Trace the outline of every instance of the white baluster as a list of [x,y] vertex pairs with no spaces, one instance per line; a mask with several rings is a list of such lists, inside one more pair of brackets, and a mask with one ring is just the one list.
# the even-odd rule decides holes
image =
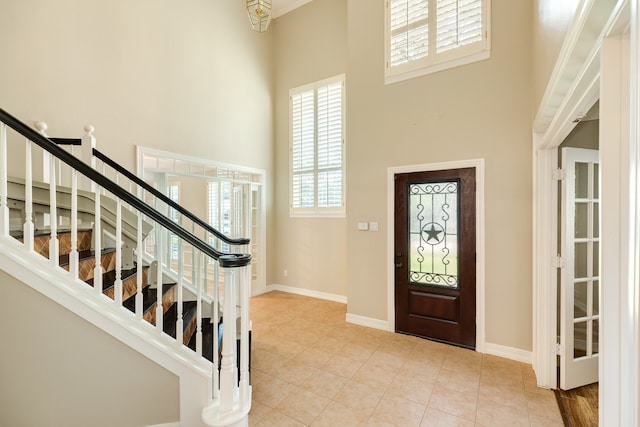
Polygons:
[[142,255],[143,251],[142,232],[142,213],[138,211],[137,216],[137,244],[136,249],[137,253],[136,272],[137,285],[136,296],[136,307],[135,311],[137,319],[141,320],[143,316],[143,297],[142,290],[143,274]]
[[219,308],[220,300],[218,282],[217,278],[218,274],[218,260],[215,264],[216,277],[214,281],[213,321],[213,361],[213,398],[216,399],[219,397],[219,386],[218,361],[219,347],[218,343],[219,337],[219,321],[220,317]]
[[[81,151],[81,158],[85,163],[90,165],[96,171],[96,159],[93,155],[93,149],[96,148],[96,140],[93,135],[94,129],[92,125],[87,125],[83,127],[85,132],[82,138]],[[96,184],[92,181],[87,178],[83,178],[81,182],[81,187],[83,190],[95,192]]]
[[183,331],[184,326],[183,317],[183,290],[184,282],[183,277],[184,273],[183,258],[183,242],[181,238],[178,241],[178,271],[177,308],[176,331],[176,341],[179,346],[183,345],[183,334],[178,332]]
[[192,270],[191,281],[192,285],[195,285],[196,275],[197,275],[196,268],[196,260],[195,249],[196,248],[192,247],[192,251],[191,256],[192,260],[191,264]]
[[236,350],[236,341],[235,286],[238,275],[237,268],[225,268],[224,275],[224,291],[223,329],[222,358],[220,376],[220,408],[223,413],[231,411],[234,405],[234,398],[237,381]]
[[8,195],[8,186],[7,181],[8,177],[7,160],[8,155],[7,144],[6,124],[0,122],[0,235],[5,236],[9,236],[9,218]]
[[72,168],[71,175],[71,246],[69,256],[69,271],[74,279],[78,279],[79,269],[78,237],[77,217],[78,203],[78,175],[76,170]]
[[[50,168],[51,160],[51,156],[48,151],[42,149],[42,175],[35,178],[45,183],[49,183],[49,179],[51,171],[51,166]],[[35,127],[40,134],[48,138],[46,131],[48,127],[46,123],[42,122],[36,122]]]
[[241,321],[240,364],[240,382],[239,386],[240,390],[240,409],[250,408],[251,402],[251,391],[249,377],[249,326],[250,322],[249,313],[249,303],[251,276],[250,265],[243,267],[241,273],[242,277],[240,285],[240,299]]
[[163,248],[163,242],[162,233],[163,231],[160,224],[156,224],[156,228],[159,229],[157,242],[158,248],[156,257],[157,261],[157,291],[156,314],[156,327],[159,331],[163,331],[163,312],[164,314],[162,299],[163,289],[163,264],[162,260]]
[[59,266],[59,241],[57,235],[57,224],[58,220],[57,213],[57,190],[56,183],[55,162],[56,158],[54,156],[50,156],[50,182],[49,180],[50,187],[49,191],[50,195],[50,230],[51,232],[49,244],[49,255],[51,263],[55,266]]
[[95,203],[94,226],[93,232],[94,242],[95,261],[94,274],[94,285],[95,291],[100,295],[103,291],[101,257],[101,239],[102,235],[101,226],[101,205],[100,186],[95,184]]
[[32,159],[32,143],[28,138],[25,142],[25,220],[23,232],[24,246],[31,252],[34,250],[34,234],[33,211],[33,188],[32,190],[33,182]]
[[123,286],[121,278],[122,262],[122,201],[118,197],[116,205],[116,243],[115,241],[116,249],[115,272],[114,295],[114,300],[117,306],[122,306],[122,286]]
[[[205,257],[204,265],[203,270],[204,268],[204,279],[203,284],[204,290],[204,294],[207,295],[209,294],[208,290],[209,286],[208,274],[209,270],[209,258],[210,260],[209,256]],[[207,239],[203,241],[207,242]]]
[[[196,353],[200,356],[202,356],[202,288],[205,284],[201,280],[197,280],[197,290],[196,313]],[[205,254],[201,253],[198,257],[198,261],[199,279],[203,279],[201,260],[206,263]]]
[[[102,167],[101,174],[104,175],[106,174],[106,166],[103,162]],[[103,188],[102,190],[102,194],[105,195],[106,195],[106,189]]]

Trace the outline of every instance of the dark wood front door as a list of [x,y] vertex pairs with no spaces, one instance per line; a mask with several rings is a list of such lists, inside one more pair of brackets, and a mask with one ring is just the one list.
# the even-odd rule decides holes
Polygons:
[[475,261],[476,245],[475,214],[475,167],[449,170],[395,174],[395,317],[396,331],[450,343],[469,348],[475,348],[476,330],[476,280]]

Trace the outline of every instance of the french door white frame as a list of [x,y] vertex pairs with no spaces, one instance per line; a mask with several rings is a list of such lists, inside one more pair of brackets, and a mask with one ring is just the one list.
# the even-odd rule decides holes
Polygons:
[[[484,159],[471,159],[458,161],[391,167],[387,171],[387,250],[387,281],[388,285],[387,300],[388,305],[387,312],[387,329],[395,332],[395,258],[394,254],[395,224],[395,174],[418,172],[465,168],[474,167],[476,174],[476,295],[476,351],[482,353],[486,352],[485,339],[485,238],[484,175]],[[493,353],[499,353],[499,349],[494,349]],[[507,358],[511,355],[503,354]]]
[[[257,276],[252,285],[252,295],[258,295],[264,293],[266,286],[266,174],[264,170],[218,162],[203,158],[180,154],[138,145],[136,146],[137,164],[137,172],[139,177],[143,177],[144,167],[144,158],[145,154],[166,160],[170,163],[177,162],[191,163],[213,168],[224,168],[236,172],[244,172],[259,176],[259,182],[250,183],[250,189],[247,197],[251,197],[251,193],[256,187],[260,187],[260,199],[258,203],[257,225],[258,243],[254,250],[256,251],[258,260],[257,271]],[[178,172],[171,170],[172,174],[187,176],[203,177],[202,174],[191,174],[187,171]],[[244,216],[244,220],[248,221],[250,214],[245,208]],[[252,241],[251,245],[255,245]]]
[[640,338],[640,273],[637,261],[640,257],[640,138],[638,130],[640,123],[640,62],[640,19],[637,0],[620,0],[614,3],[595,0],[582,0],[569,31],[534,123],[534,320],[534,365],[539,387],[556,388],[556,361],[557,277],[554,262],[557,252],[557,183],[551,178],[557,166],[557,147],[571,130],[573,120],[587,111],[600,98],[600,136],[602,213],[601,270],[602,276],[600,338],[601,336],[599,415],[601,426],[638,426]]

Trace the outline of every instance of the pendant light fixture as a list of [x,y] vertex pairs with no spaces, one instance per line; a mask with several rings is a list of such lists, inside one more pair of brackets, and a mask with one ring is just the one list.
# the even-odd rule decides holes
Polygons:
[[253,29],[258,32],[263,32],[267,30],[272,16],[272,0],[246,0],[247,13]]

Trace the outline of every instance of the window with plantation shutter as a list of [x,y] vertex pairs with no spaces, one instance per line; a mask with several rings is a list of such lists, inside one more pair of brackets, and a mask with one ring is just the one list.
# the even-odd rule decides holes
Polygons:
[[343,216],[345,211],[344,202],[344,74],[290,91],[290,129],[291,215],[296,216]]
[[490,0],[386,0],[385,21],[385,83],[391,83],[486,59],[490,57],[490,35],[489,16]]

